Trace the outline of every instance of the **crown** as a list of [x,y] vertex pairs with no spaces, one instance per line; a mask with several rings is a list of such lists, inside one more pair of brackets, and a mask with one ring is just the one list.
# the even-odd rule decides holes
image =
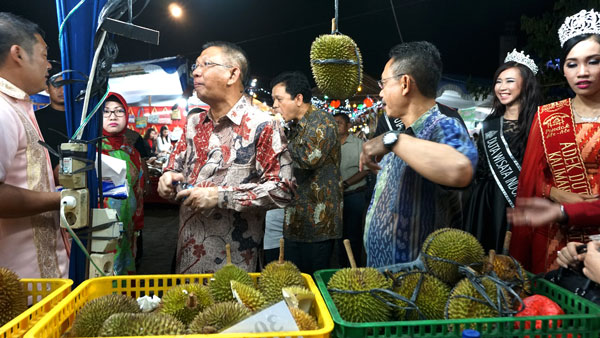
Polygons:
[[565,42],[574,37],[584,34],[600,34],[600,14],[592,9],[590,11],[582,10],[578,13],[572,16],[566,18],[564,22],[559,29],[558,32],[561,48],[563,47]]
[[532,71],[535,76],[538,72],[538,68],[534,61],[528,56],[530,55],[525,55],[524,52],[520,52],[515,49],[513,49],[513,51],[508,53],[504,61],[505,63],[508,62],[513,61],[522,64],[528,68]]

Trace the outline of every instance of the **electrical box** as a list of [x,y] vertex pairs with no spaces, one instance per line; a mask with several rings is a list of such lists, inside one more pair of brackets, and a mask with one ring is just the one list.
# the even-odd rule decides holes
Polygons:
[[[76,206],[73,208],[66,208],[64,209],[66,221],[72,229],[77,229],[85,227],[88,225],[89,209],[89,194],[87,189],[79,189],[75,190],[69,189],[65,189],[61,191],[61,200],[67,196],[71,196],[75,198],[76,202]],[[66,228],[65,220],[61,218],[60,223],[61,227]]]
[[[115,253],[108,253],[100,254],[92,253],[90,256],[91,260],[103,271],[106,276],[110,276],[114,275],[114,263]],[[100,273],[90,262],[89,267],[89,278],[102,277]]]
[[[95,253],[102,253],[115,251],[117,247],[119,237],[123,227],[123,223],[119,221],[116,210],[112,209],[92,209],[92,227],[93,231],[92,234],[91,251]],[[99,230],[93,230],[99,226],[103,228]]]
[[60,147],[61,153],[61,157],[59,169],[59,182],[65,189],[79,189],[86,188],[86,174],[83,169],[86,167],[87,151],[87,144],[83,143],[62,143]]

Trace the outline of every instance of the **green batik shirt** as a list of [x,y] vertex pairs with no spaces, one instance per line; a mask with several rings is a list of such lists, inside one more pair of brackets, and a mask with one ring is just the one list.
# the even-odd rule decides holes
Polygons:
[[330,113],[312,108],[296,123],[292,124],[287,134],[288,138],[288,148],[293,161],[293,173],[296,179],[297,187],[296,194],[292,202],[285,210],[284,231],[284,238],[294,241],[305,242],[316,242],[341,238],[342,234],[342,224],[343,190],[340,170],[341,150],[338,134],[337,123]]

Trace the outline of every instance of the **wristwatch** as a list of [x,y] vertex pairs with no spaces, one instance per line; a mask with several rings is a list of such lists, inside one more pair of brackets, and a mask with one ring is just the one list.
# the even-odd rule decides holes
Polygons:
[[383,135],[382,141],[385,148],[391,151],[395,144],[398,142],[400,131],[396,130],[392,130],[387,132]]

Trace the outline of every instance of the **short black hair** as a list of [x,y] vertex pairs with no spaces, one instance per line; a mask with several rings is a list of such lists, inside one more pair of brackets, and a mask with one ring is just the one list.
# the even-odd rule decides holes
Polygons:
[[417,88],[423,96],[430,98],[435,98],[442,71],[442,63],[439,51],[432,43],[425,41],[416,41],[404,43],[397,45],[390,50],[389,55],[393,61],[392,68],[394,75],[403,74],[411,75],[415,80]]
[[340,117],[344,119],[347,124],[351,123],[350,122],[350,119],[348,115],[349,114],[341,113],[337,113],[333,115],[334,119],[336,117]]
[[238,68],[240,68],[242,83],[245,87],[248,81],[250,68],[248,59],[247,55],[243,49],[237,45],[233,43],[224,41],[213,41],[205,43],[202,47],[203,51],[211,47],[216,47],[220,48],[226,56],[233,63],[235,63]]
[[33,47],[37,41],[35,34],[40,34],[43,39],[45,35],[38,25],[22,17],[6,12],[0,12],[0,65],[4,63],[5,59],[9,53],[11,46],[18,45],[24,48],[29,53],[33,53]]
[[272,80],[270,84],[272,88],[281,83],[285,85],[286,92],[291,95],[292,98],[295,98],[300,93],[303,97],[303,102],[307,103],[311,102],[312,94],[311,87],[307,77],[303,73],[296,71],[291,72],[284,72],[278,75]]
[[51,77],[57,74],[62,71],[62,66],[60,62],[53,60],[48,60],[48,61],[51,65],[52,68],[48,71],[48,75],[49,75],[46,81],[46,84],[49,85]]

